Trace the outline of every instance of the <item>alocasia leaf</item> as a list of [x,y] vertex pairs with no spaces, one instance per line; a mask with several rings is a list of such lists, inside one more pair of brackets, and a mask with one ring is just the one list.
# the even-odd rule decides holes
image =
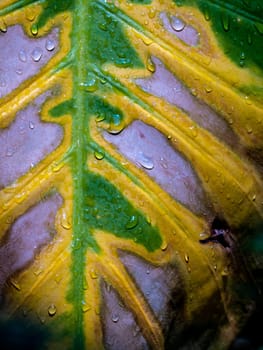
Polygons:
[[257,306],[260,294],[263,199],[262,183],[263,129],[262,103],[263,7],[260,1],[147,0],[143,1],[66,0],[2,0],[0,6],[0,205],[1,213],[0,278],[2,313],[2,343],[5,348],[94,349],[228,349]]

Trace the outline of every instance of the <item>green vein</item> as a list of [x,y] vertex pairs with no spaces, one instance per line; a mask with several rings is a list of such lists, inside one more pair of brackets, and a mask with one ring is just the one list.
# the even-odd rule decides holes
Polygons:
[[86,54],[85,49],[88,44],[88,38],[85,31],[81,29],[86,27],[86,20],[89,15],[89,9],[86,0],[78,0],[76,6],[73,18],[72,44],[75,55],[73,70],[73,80],[74,112],[72,132],[72,147],[73,145],[72,164],[74,193],[73,210],[73,231],[72,270],[72,301],[74,308],[74,315],[75,319],[74,328],[74,349],[80,350],[85,349],[85,340],[83,326],[83,315],[81,307],[84,294],[83,287],[83,279],[85,268],[85,250],[82,244],[84,215],[83,208],[84,199],[83,186],[84,182],[83,175],[83,168],[85,168],[85,143],[83,129],[85,128],[83,115],[85,115],[84,93],[79,87],[79,83],[82,82],[86,74],[86,64],[85,60]]

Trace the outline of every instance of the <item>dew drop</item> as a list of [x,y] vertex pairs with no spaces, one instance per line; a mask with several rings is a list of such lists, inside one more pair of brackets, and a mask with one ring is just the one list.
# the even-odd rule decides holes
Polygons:
[[91,309],[91,306],[90,305],[85,303],[86,302],[82,302],[82,312],[85,313]]
[[55,47],[55,41],[51,39],[47,39],[45,45],[46,50],[49,51],[53,51]]
[[115,60],[115,65],[119,67],[124,68],[128,67],[131,63],[131,62],[130,58],[119,58]]
[[156,9],[153,7],[151,7],[148,13],[149,18],[153,19],[156,15]]
[[62,167],[63,169],[64,164],[62,162],[60,163],[54,162],[54,164],[52,166],[52,171],[54,172],[58,172]]
[[189,255],[187,254],[185,254],[184,259],[185,257],[185,262],[188,263],[189,261]]
[[88,283],[85,277],[84,276],[83,282],[83,286],[82,284],[83,290],[87,290],[88,288]]
[[250,126],[247,126],[246,129],[248,134],[252,134],[253,130]]
[[36,15],[36,14],[35,10],[31,8],[27,8],[26,11],[26,16],[27,20],[29,20],[31,22],[35,19]]
[[240,60],[239,65],[242,67],[244,67],[244,63],[245,64],[244,60]]
[[243,52],[241,52],[240,57],[241,60],[244,60],[245,58],[245,53]]
[[21,291],[21,288],[19,284],[16,280],[12,279],[10,279],[10,283],[17,291]]
[[152,44],[152,40],[151,39],[147,37],[143,37],[142,40],[145,45],[148,46]]
[[53,317],[56,313],[57,311],[57,309],[55,305],[53,304],[51,304],[48,309],[48,312],[49,316]]
[[61,225],[64,229],[68,230],[72,227],[71,222],[70,222],[68,217],[67,217],[66,213],[63,213],[62,216],[61,221]]
[[206,88],[205,86],[205,90],[207,93],[211,93],[213,91],[211,87],[207,86]]
[[7,148],[6,152],[6,156],[8,157],[12,157],[14,153],[14,150],[11,148]]
[[121,132],[122,131],[124,127],[124,123],[122,119],[122,116],[118,113],[113,113],[111,116],[110,121],[110,125],[109,130],[108,128],[109,133],[113,134],[117,134]]
[[39,62],[42,56],[43,52],[41,48],[39,47],[37,47],[32,51],[31,56],[33,60],[33,61],[38,62]]
[[27,61],[27,54],[26,53],[23,49],[19,51],[19,60],[24,63],[25,62]]
[[195,126],[191,126],[190,128],[192,137],[195,138],[197,137],[198,133],[197,127]]
[[170,21],[171,27],[177,32],[181,32],[185,27],[185,23],[181,20],[180,19],[173,16],[171,16]]
[[116,313],[114,313],[111,318],[114,323],[117,323],[119,320],[119,315]]
[[103,114],[101,114],[96,117],[96,122],[103,122],[101,121],[105,120],[105,115]]
[[204,17],[206,21],[208,21],[212,18],[211,17],[208,7],[206,7],[204,11]]
[[4,20],[1,20],[0,23],[0,30],[2,33],[6,33],[7,32],[7,28],[6,24]]
[[91,269],[90,272],[90,277],[93,279],[97,279],[98,277],[98,276],[95,270],[93,269]]
[[154,64],[151,59],[152,58],[148,58],[146,66],[148,70],[152,73],[154,73],[156,69]]
[[228,32],[230,28],[230,23],[228,14],[224,13],[222,13],[221,18],[222,24],[224,31]]
[[17,75],[22,75],[23,73],[22,69],[17,69],[16,72]]
[[152,170],[154,168],[154,164],[151,158],[147,156],[142,152],[139,152],[138,157],[138,163],[144,168],[148,170]]
[[81,85],[87,93],[88,92],[93,92],[97,90],[98,88],[98,81],[97,79],[93,74],[89,73],[87,77],[87,79],[84,84],[83,82]]
[[163,241],[162,246],[161,244],[161,249],[162,251],[166,251],[168,246],[168,245],[166,241]]
[[102,160],[104,157],[104,153],[97,151],[96,152],[95,150],[94,155],[97,160]]
[[29,121],[29,127],[32,131],[33,130],[35,126],[33,122],[31,121]]
[[137,226],[138,222],[138,219],[136,215],[132,215],[129,219],[130,220],[126,223],[125,228],[128,229],[132,229]]
[[38,27],[36,23],[34,23],[31,27],[31,32],[35,37],[38,33]]

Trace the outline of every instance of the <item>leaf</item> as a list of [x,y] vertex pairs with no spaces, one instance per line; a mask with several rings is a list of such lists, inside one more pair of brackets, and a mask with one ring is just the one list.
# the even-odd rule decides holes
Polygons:
[[[43,343],[32,344],[35,348],[66,349],[150,349],[178,348],[227,349],[236,337],[255,308],[261,282],[255,274],[263,268],[258,249],[252,248],[262,233],[262,146],[263,134],[262,111],[262,6],[260,2],[232,1],[155,0],[151,1],[105,1],[3,0],[0,5],[0,127],[0,206],[1,210],[0,281],[2,304],[3,343],[7,348],[28,347],[29,339],[36,337]],[[239,285],[249,286],[253,294],[236,291]],[[13,335],[19,330],[20,338]]]

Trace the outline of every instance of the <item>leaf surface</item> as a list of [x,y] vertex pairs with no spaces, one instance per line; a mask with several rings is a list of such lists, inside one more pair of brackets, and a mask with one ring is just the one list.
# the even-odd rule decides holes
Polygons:
[[197,1],[189,0],[105,1],[3,0],[0,5],[0,128],[0,200],[1,216],[0,277],[3,317],[20,324],[20,317],[30,326],[47,330],[49,336],[46,346],[51,349],[140,349],[187,348],[194,342],[202,349],[227,349],[243,325],[253,307],[253,300],[236,292],[234,285],[246,282],[258,289],[253,273],[255,255],[247,263],[241,245],[256,236],[263,216],[262,157],[263,128],[262,117],[262,6],[259,1]]

